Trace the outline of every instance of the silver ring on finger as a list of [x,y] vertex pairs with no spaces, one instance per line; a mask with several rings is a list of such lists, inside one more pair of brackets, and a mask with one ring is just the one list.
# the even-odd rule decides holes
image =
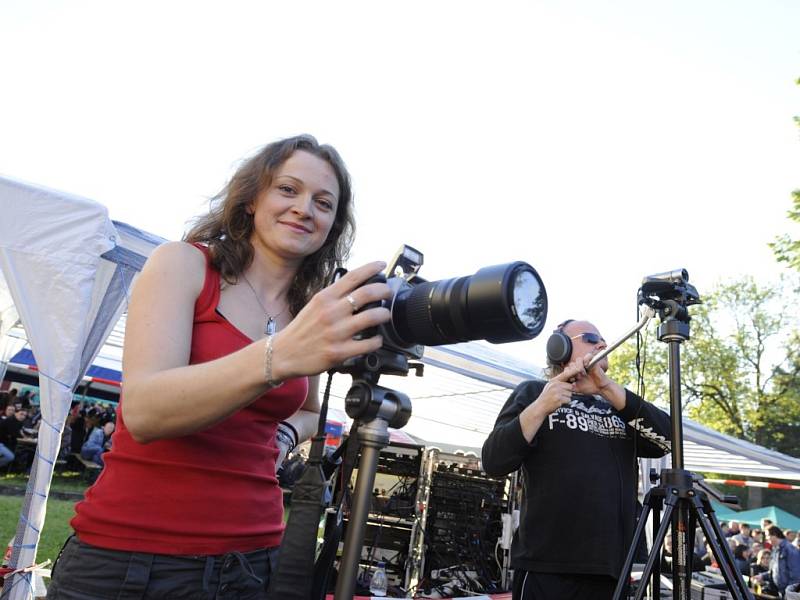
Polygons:
[[351,294],[346,295],[346,299],[351,306],[352,310],[352,313],[356,313],[358,310],[358,306],[356,301]]

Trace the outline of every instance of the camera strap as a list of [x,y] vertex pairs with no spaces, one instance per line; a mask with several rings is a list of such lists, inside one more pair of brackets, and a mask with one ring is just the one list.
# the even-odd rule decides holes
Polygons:
[[327,484],[323,468],[324,447],[326,438],[325,429],[332,376],[330,371],[321,407],[317,433],[312,439],[312,446],[304,472],[292,490],[291,509],[281,545],[277,567],[270,579],[268,598],[272,600],[307,600],[311,597],[313,580],[309,575],[314,569],[319,522],[326,505],[325,501]]
[[344,507],[350,505],[350,488],[347,484],[351,481],[352,475],[358,456],[360,448],[358,441],[358,429],[360,421],[356,419],[352,426],[348,437],[337,450],[337,454],[344,452],[344,459],[339,469],[339,478],[333,505],[337,507],[336,511],[329,514],[325,526],[324,543],[316,563],[314,575],[314,585],[310,599],[315,600],[324,600],[328,587],[328,582],[344,531],[343,517]]

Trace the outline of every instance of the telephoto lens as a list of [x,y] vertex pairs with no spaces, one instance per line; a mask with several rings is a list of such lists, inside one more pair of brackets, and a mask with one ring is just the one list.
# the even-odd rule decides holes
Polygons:
[[[484,339],[495,344],[532,339],[541,332],[547,317],[547,297],[543,282],[533,267],[523,261],[481,268],[473,275],[412,285],[402,280],[388,306],[392,314],[391,321],[381,327],[384,338],[397,346],[427,345],[432,346]],[[394,285],[393,277],[386,282]]]

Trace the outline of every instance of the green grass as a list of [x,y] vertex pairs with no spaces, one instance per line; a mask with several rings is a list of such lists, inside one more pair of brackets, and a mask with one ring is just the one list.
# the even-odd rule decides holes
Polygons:
[[[47,509],[45,521],[37,553],[37,562],[41,563],[48,559],[55,560],[64,542],[72,532],[68,522],[73,517],[75,502],[50,498],[47,503]],[[6,496],[0,495],[0,548],[4,551],[10,539],[16,534],[16,530],[24,497],[20,496]]]
[[[83,494],[88,486],[87,480],[80,473],[68,471],[54,473],[50,489],[51,492],[70,492]],[[27,486],[28,478],[28,474],[13,473],[0,476],[0,485],[22,488],[24,490]]]
[[[48,498],[45,522],[37,553],[37,562],[41,563],[48,559],[54,561],[64,542],[72,532],[69,523],[74,514],[74,506],[77,500],[63,500],[52,497]],[[24,496],[0,495],[0,554],[4,553],[9,540],[15,536]],[[53,475],[50,492],[66,492],[82,495],[89,485],[79,472],[60,472]],[[0,476],[0,486],[25,490],[29,479],[26,474],[11,473]]]

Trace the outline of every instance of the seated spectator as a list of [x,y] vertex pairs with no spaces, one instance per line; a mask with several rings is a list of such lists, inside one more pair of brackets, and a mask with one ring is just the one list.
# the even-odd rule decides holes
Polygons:
[[92,429],[98,426],[100,422],[100,414],[98,410],[93,407],[84,412],[79,412],[77,416],[73,421],[71,425],[72,429],[71,440],[71,451],[74,453],[81,453],[84,444],[87,440],[88,436]]
[[761,528],[764,534],[764,541],[763,543],[765,548],[772,549],[772,545],[769,538],[768,533],[768,528],[774,525],[773,521],[767,518],[763,518],[761,521]]
[[13,416],[16,411],[15,405],[13,403],[9,403],[5,408],[1,418],[0,416],[0,420],[4,420],[8,418],[9,417]]
[[751,566],[751,577],[765,573],[769,571],[769,566],[771,558],[771,550],[762,549],[757,552],[756,560]]
[[709,567],[718,568],[718,564],[711,548],[710,544],[706,543],[705,546],[705,552],[701,555],[699,560],[703,567]]
[[740,534],[740,523],[734,519],[729,522],[729,528],[726,537],[731,537]]
[[734,549],[733,553],[734,559],[734,563],[740,574],[748,576],[750,575],[750,562],[749,560],[750,550],[745,544],[738,544]]
[[750,548],[750,555],[749,559],[751,568],[751,572],[753,567],[757,562],[757,557],[759,553],[763,550],[763,546],[757,542],[754,541]]
[[14,460],[17,442],[17,438],[21,436],[23,423],[27,417],[27,412],[24,408],[14,411],[13,415],[0,422],[0,466],[6,465]]
[[749,524],[745,523],[741,523],[739,528],[741,532],[731,537],[738,543],[736,544],[744,545],[749,548],[751,547],[754,541],[751,535],[751,528]]
[[788,529],[784,531],[785,538],[790,544],[794,544],[796,539],[797,539],[797,531],[790,529]]
[[101,466],[104,466],[102,454],[110,448],[111,442],[111,435],[114,433],[115,425],[113,421],[107,421],[104,425],[93,428],[81,449],[81,455],[84,459],[92,461]]

